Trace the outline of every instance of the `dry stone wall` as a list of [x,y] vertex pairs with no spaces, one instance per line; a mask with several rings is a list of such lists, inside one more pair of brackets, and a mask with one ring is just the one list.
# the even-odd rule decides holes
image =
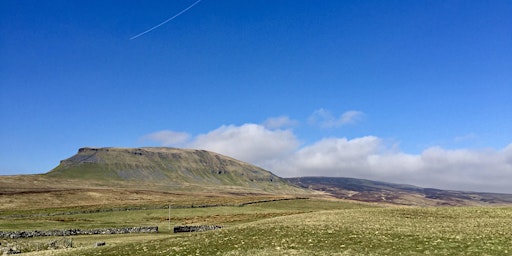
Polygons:
[[109,234],[116,234],[139,233],[158,233],[158,227],[126,227],[124,228],[108,228],[88,230],[75,229],[61,230],[53,230],[41,231],[37,230],[33,231],[0,231],[0,238],[7,239],[13,239],[34,237],[49,236],[63,236],[86,235]]
[[214,226],[207,225],[203,225],[201,226],[175,226],[173,231],[175,232],[173,233],[188,232],[201,232],[211,230],[220,229],[221,227],[222,226],[218,226],[212,225]]

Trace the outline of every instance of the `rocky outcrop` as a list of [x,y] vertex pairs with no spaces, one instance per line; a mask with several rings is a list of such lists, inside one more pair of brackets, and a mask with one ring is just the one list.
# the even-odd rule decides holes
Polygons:
[[88,230],[75,229],[61,230],[57,230],[37,231],[39,230],[31,231],[0,231],[0,238],[9,239],[27,238],[31,237],[52,236],[63,236],[86,235],[109,234],[116,234],[139,233],[158,233],[158,227],[126,227],[124,228],[108,228]]

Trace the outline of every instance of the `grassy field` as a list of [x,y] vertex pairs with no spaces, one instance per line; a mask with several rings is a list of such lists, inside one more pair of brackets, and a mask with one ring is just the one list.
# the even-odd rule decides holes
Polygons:
[[[3,215],[0,221],[1,230],[21,230],[112,227],[159,226],[160,232],[155,234],[101,235],[72,237],[73,249],[43,250],[49,243],[64,238],[52,237],[35,238],[2,241],[2,245],[13,244],[24,250],[41,250],[27,255],[298,255],[512,255],[512,207],[467,207],[417,208],[381,207],[340,201],[314,200],[302,199],[251,204],[242,207],[234,206],[225,206],[206,208],[171,209],[171,221],[173,225],[221,225],[223,229],[199,233],[173,234],[168,230],[168,209],[158,209],[87,213],[52,216],[25,216]],[[94,248],[94,242],[105,241],[107,246]]]

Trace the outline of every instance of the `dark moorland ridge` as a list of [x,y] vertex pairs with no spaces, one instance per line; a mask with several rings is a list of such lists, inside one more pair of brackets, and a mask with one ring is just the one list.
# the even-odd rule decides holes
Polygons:
[[448,206],[494,204],[512,204],[512,194],[489,193],[443,190],[431,188],[423,188],[415,186],[403,184],[396,184],[369,180],[361,179],[338,177],[301,177],[299,178],[287,178],[286,180],[295,185],[305,188],[317,190],[326,192],[338,198],[369,202],[374,202],[407,205],[444,205]]

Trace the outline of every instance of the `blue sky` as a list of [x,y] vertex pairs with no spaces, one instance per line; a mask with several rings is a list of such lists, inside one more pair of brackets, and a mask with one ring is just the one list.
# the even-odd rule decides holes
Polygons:
[[358,177],[444,188],[512,192],[512,1],[264,1],[221,1],[203,0],[171,21],[135,39],[130,39],[177,14],[195,2],[187,0],[165,1],[57,1],[5,0],[0,2],[0,140],[0,174],[45,173],[84,146],[115,147],[170,146],[208,149],[260,165],[282,176],[320,175]]

